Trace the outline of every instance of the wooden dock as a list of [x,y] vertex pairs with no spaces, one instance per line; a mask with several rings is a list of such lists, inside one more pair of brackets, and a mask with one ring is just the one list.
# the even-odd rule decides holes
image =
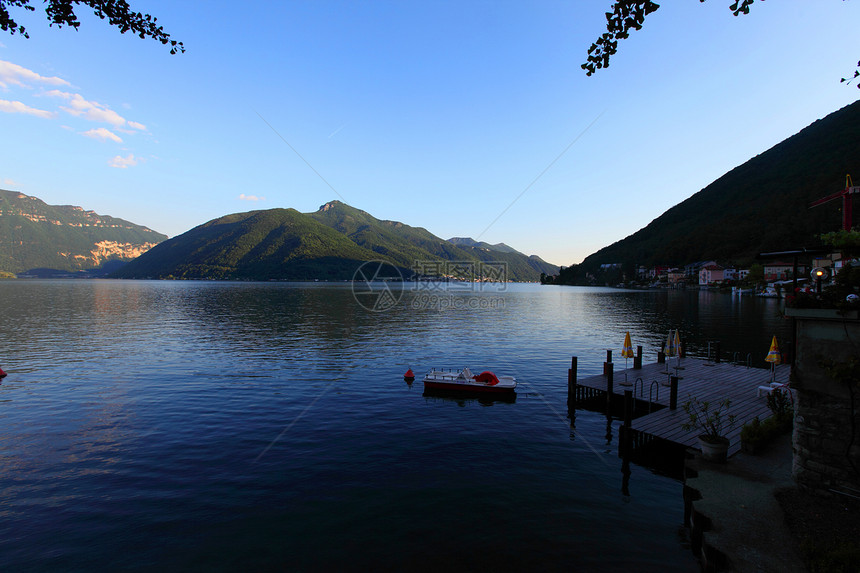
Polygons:
[[[743,425],[756,417],[763,421],[772,415],[767,405],[766,393],[758,397],[758,387],[771,382],[771,371],[723,362],[717,363],[689,357],[681,360],[679,370],[677,358],[667,358],[665,363],[644,364],[640,369],[613,370],[612,400],[605,400],[611,404],[623,403],[624,390],[632,390],[637,410],[648,412],[632,420],[632,439],[634,448],[646,445],[656,438],[698,449],[697,437],[702,432],[695,430],[685,431],[680,427],[689,419],[682,406],[692,395],[700,400],[716,403],[726,398],[732,401],[728,413],[736,416],[734,427],[727,433],[730,443],[728,456],[740,451],[740,433]],[[608,377],[606,374],[577,379],[575,388],[577,404],[600,403],[599,397],[607,398]],[[778,365],[775,369],[775,381],[789,383],[790,365]],[[670,409],[670,376],[677,376],[677,408]]]

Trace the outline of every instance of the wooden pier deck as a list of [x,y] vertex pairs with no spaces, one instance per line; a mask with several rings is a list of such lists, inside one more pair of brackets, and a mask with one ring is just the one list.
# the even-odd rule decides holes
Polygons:
[[[757,388],[771,382],[771,371],[723,362],[716,363],[690,357],[681,359],[681,368],[676,371],[677,358],[667,359],[666,363],[643,364],[642,368],[617,370],[613,374],[613,394],[622,397],[625,390],[633,390],[639,410],[644,404],[647,411],[649,402],[656,409],[632,420],[632,428],[636,446],[657,438],[698,449],[698,430],[684,431],[681,427],[689,418],[681,406],[691,396],[716,403],[727,397],[732,401],[728,413],[736,416],[734,427],[726,434],[730,441],[728,456],[740,451],[740,433],[743,425],[758,416],[761,421],[772,416],[764,392],[759,398]],[[606,394],[608,377],[604,375],[576,379],[578,401]],[[677,409],[669,409],[670,398],[669,375],[678,376]],[[775,369],[776,382],[789,383],[790,365],[778,365]]]

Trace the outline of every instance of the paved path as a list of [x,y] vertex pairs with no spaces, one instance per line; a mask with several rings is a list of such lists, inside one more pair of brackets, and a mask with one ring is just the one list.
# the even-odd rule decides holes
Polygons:
[[730,459],[727,464],[713,464],[698,458],[688,462],[688,466],[699,474],[696,478],[686,478],[686,485],[701,493],[701,499],[692,503],[695,512],[708,517],[712,529],[703,533],[703,554],[720,555],[726,557],[731,570],[742,572],[783,573],[799,573],[807,571],[794,545],[794,540],[786,525],[784,514],[774,494],[777,489],[796,486],[791,477],[792,454],[791,435],[786,433],[760,455],[750,455],[742,452]]

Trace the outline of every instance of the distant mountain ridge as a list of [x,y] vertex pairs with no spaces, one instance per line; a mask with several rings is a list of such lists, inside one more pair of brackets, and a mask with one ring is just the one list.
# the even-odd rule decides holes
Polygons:
[[66,205],[52,206],[37,198],[18,192],[0,189],[0,272],[17,273],[36,268],[47,268],[73,272],[97,268],[109,261],[128,261],[139,256],[168,237],[148,228],[120,219],[85,210],[80,206]]
[[[698,261],[714,260],[748,266],[759,254],[820,245],[820,234],[841,229],[841,200],[833,201],[810,209],[811,202],[845,188],[847,173],[860,179],[860,100],[820,119],[789,138],[733,169],[684,201],[674,206],[635,233],[599,250],[561,273],[560,282],[581,283],[605,264],[619,264],[629,273],[637,264],[649,267],[657,265],[677,266]],[[856,219],[858,201],[854,198]]]
[[265,280],[351,279],[358,268],[366,261],[382,260],[398,268],[406,279],[412,276],[417,263],[465,263],[480,268],[480,263],[504,263],[509,280],[536,281],[541,273],[554,274],[559,269],[535,256],[529,257],[518,252],[490,251],[481,247],[455,244],[435,236],[425,229],[394,221],[382,220],[339,201],[323,204],[317,212],[304,214],[292,209],[274,209],[233,214],[210,221],[164,242],[116,272],[114,276],[122,278],[199,278]]
[[491,244],[484,242],[480,242],[468,237],[454,237],[447,240],[450,242],[459,246],[466,246],[482,248],[493,251],[506,252],[520,252],[503,243]]

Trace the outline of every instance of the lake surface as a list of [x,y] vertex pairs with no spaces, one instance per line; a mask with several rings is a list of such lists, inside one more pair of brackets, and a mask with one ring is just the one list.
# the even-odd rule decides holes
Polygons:
[[[626,494],[617,449],[618,424],[597,413],[577,411],[573,429],[566,410],[566,372],[572,355],[578,355],[580,377],[601,372],[606,349],[614,349],[617,367],[626,330],[651,363],[670,328],[680,328],[691,354],[705,355],[709,340],[721,340],[726,355],[751,353],[755,366],[763,366],[772,335],[790,335],[776,301],[701,291],[644,292],[536,285],[407,285],[356,293],[351,284],[0,280],[0,366],[10,374],[0,385],[0,570],[253,570],[698,571],[683,531],[682,484],[634,464]],[[514,403],[424,397],[420,374],[431,367],[464,367],[516,375],[521,384]],[[381,292],[394,297],[374,311],[368,299]],[[410,367],[420,375],[411,387],[402,378]]]

